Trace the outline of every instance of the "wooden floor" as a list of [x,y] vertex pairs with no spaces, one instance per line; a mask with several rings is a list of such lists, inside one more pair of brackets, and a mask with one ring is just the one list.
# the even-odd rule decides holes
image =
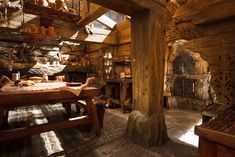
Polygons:
[[[167,144],[162,147],[145,148],[131,143],[125,136],[125,131],[128,118],[128,114],[122,114],[120,109],[107,109],[105,115],[104,126],[101,137],[96,137],[93,131],[84,131],[84,129],[78,128],[70,128],[57,131],[53,131],[44,133],[30,137],[7,142],[8,143],[0,144],[0,156],[7,157],[11,157],[43,156],[69,156],[74,157],[78,156],[87,157],[141,157],[145,156],[148,157],[196,157],[197,148],[196,148],[195,143],[197,143],[197,136],[193,136],[193,126],[201,121],[199,114],[195,112],[175,110],[168,110],[165,114],[166,122],[168,129],[168,133],[171,139]],[[35,106],[31,108],[21,108],[18,110],[10,113],[9,121],[12,127],[21,124],[23,120],[25,125],[36,123],[45,123],[48,121],[59,119],[66,115],[60,103],[55,105],[49,105],[42,108]],[[61,117],[53,117],[53,112],[60,112]]]

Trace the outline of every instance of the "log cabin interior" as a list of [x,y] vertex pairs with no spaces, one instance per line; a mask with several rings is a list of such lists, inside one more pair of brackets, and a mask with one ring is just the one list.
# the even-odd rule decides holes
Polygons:
[[235,21],[234,0],[0,0],[0,156],[7,157],[55,156],[84,157],[235,157]]

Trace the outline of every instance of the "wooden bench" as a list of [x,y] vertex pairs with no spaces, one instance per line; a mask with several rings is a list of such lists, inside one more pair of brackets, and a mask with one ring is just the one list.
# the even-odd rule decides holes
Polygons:
[[228,111],[214,119],[204,123],[202,125],[198,126],[195,127],[195,134],[199,136],[199,147],[198,151],[200,157],[235,157],[235,111],[230,110],[232,111]]
[[[97,105],[92,102],[92,98],[98,94],[98,89],[93,87],[88,87],[82,90],[79,96],[74,95],[74,94],[68,91],[54,90],[35,91],[21,92],[0,92],[0,125],[2,128],[0,131],[0,141],[4,141],[22,137],[36,134],[48,131],[60,129],[82,125],[89,124],[89,126],[95,130],[97,137],[101,135],[101,126],[99,118],[99,114],[97,109]],[[58,122],[26,127],[13,129],[8,130],[3,127],[6,122],[7,116],[7,110],[15,107],[28,106],[37,105],[52,104],[61,102],[66,109],[68,115],[68,119]],[[71,106],[70,102],[74,102],[80,100],[86,100],[88,114],[80,117],[69,118]]]
[[223,114],[223,113],[227,111],[232,110],[232,106],[231,105],[223,104],[215,103],[213,103],[208,105],[202,110],[201,115],[202,113],[202,120],[203,124],[205,122],[211,121],[210,120],[218,117]]

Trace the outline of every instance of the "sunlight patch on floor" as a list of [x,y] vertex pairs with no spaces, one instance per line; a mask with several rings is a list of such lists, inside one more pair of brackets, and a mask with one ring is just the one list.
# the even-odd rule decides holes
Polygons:
[[199,138],[198,136],[194,134],[194,129],[195,125],[199,125],[203,122],[201,120],[199,121],[189,129],[188,129],[186,133],[182,135],[179,139],[181,141],[194,146],[197,147],[198,147]]
[[40,136],[42,139],[44,143],[44,146],[47,152],[47,155],[52,155],[52,154],[64,151],[64,150],[61,145],[61,143],[59,139],[56,135],[54,131],[50,131],[50,132],[41,133]]
[[[44,144],[44,147],[47,152],[48,157],[50,155],[64,151],[64,150],[61,145],[61,143],[59,139],[56,135],[54,131],[48,131],[50,132],[45,132],[40,134],[40,136]],[[38,118],[34,120],[37,125],[48,123],[48,122],[47,118]],[[37,114],[43,115],[43,117],[44,117],[46,116],[42,113],[41,109],[39,113],[38,111]]]

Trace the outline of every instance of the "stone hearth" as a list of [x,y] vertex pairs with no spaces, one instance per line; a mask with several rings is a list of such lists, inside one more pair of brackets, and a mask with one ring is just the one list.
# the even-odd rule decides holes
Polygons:
[[169,57],[167,65],[166,85],[168,92],[170,92],[172,96],[170,99],[169,107],[172,108],[189,109],[196,110],[200,111],[204,105],[208,104],[211,100],[210,91],[210,81],[211,77],[209,72],[208,63],[201,58],[200,54],[188,50],[183,46],[186,41],[184,40],[180,40],[173,43],[169,53]]

